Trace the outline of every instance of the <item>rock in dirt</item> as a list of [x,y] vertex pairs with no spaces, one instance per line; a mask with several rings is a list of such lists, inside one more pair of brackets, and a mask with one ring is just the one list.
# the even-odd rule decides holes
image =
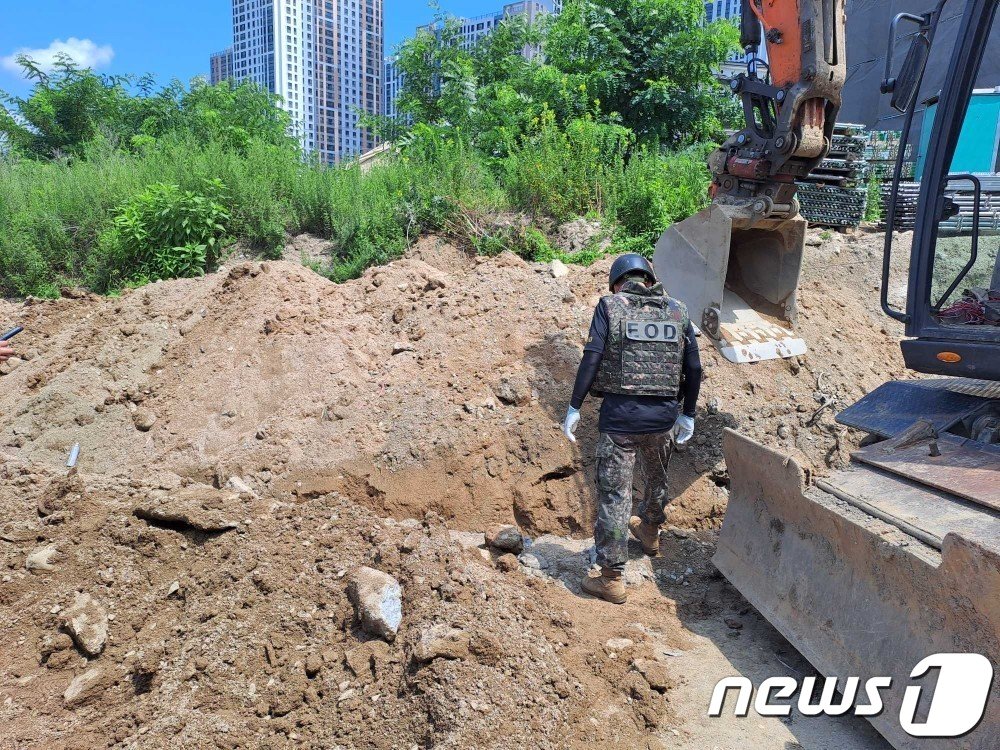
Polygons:
[[606,232],[599,221],[580,218],[560,225],[557,229],[555,240],[556,247],[567,252],[577,252],[596,244],[598,248],[603,249],[610,245],[610,239],[606,237]]
[[17,357],[13,357],[0,365],[0,375],[7,375],[11,373],[25,361]]
[[37,548],[27,555],[25,562],[26,569],[33,571],[50,572],[56,570],[54,562],[58,559],[59,551],[55,545],[48,545]]
[[63,697],[66,707],[73,707],[78,706],[98,696],[108,686],[103,670],[98,667],[94,667],[73,679],[65,691]]
[[132,415],[134,425],[140,432],[147,432],[155,425],[157,418],[153,412],[148,409],[143,408],[139,408]]
[[485,535],[487,545],[493,548],[504,552],[519,553],[523,550],[524,543],[520,531],[516,526],[510,525],[499,525],[490,528]]
[[421,634],[414,648],[413,655],[417,662],[426,663],[439,658],[451,660],[460,660],[469,657],[470,637],[468,632],[443,624],[438,624],[425,629]]
[[240,528],[237,523],[226,518],[219,509],[236,503],[238,499],[207,486],[193,485],[174,491],[168,496],[151,498],[134,508],[133,513],[136,517],[151,523],[165,525],[182,530],[186,528],[207,533],[220,533]]
[[605,645],[605,648],[608,653],[620,653],[625,652],[633,648],[635,644],[631,639],[625,638],[614,638],[607,641]]
[[363,566],[351,574],[348,585],[348,595],[355,608],[355,613],[363,628],[368,632],[389,641],[394,640],[402,619],[401,604],[402,593],[400,585],[396,579],[386,573]]
[[669,671],[665,665],[656,661],[645,659],[638,659],[634,661],[632,666],[642,675],[652,689],[662,693],[673,687],[674,683],[669,674]]
[[539,557],[533,554],[524,552],[518,558],[520,563],[525,567],[531,570],[541,570],[546,567],[546,563]]
[[497,568],[503,572],[512,572],[520,569],[520,563],[517,557],[511,553],[506,553],[498,558],[496,561]]
[[35,540],[38,535],[38,530],[36,525],[29,522],[19,522],[13,521],[0,526],[0,540],[12,543],[17,543]]
[[97,657],[104,649],[108,633],[108,615],[104,608],[89,593],[78,593],[72,606],[63,612],[60,619],[63,626],[83,653],[90,657]]
[[449,530],[449,534],[451,539],[464,549],[478,549],[484,547],[486,543],[484,534],[473,532],[466,532],[453,530]]
[[227,485],[228,487],[239,494],[245,494],[257,497],[257,493],[253,490],[245,480],[237,476],[233,476],[228,480]]
[[311,653],[305,658],[304,667],[307,677],[312,678],[316,677],[320,672],[322,670],[323,662],[322,658],[316,653]]
[[569,269],[560,259],[553,259],[550,265],[550,272],[553,278],[563,278],[569,275]]
[[526,377],[520,375],[503,378],[497,385],[494,390],[496,396],[503,403],[510,406],[525,406],[531,403],[533,397],[531,385]]
[[735,630],[741,630],[744,626],[743,622],[738,619],[734,617],[725,617],[725,623],[730,629]]
[[361,686],[369,684],[375,679],[377,674],[384,668],[389,656],[389,646],[382,640],[373,640],[362,643],[355,647],[344,652],[343,661],[356,679],[354,683]]

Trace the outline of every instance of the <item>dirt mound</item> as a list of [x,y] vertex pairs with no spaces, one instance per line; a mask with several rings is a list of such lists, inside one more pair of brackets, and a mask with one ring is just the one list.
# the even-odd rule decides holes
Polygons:
[[[5,367],[0,382],[0,610],[8,627],[0,645],[3,747],[400,747],[636,747],[671,723],[669,652],[688,640],[677,616],[709,617],[745,606],[710,570],[711,533],[724,515],[727,477],[721,453],[721,430],[730,425],[786,450],[818,473],[845,461],[854,439],[832,421],[836,411],[903,369],[895,328],[877,309],[878,238],[834,236],[812,249],[803,287],[801,328],[813,351],[801,360],[735,367],[703,346],[707,376],[698,436],[674,467],[672,524],[708,533],[693,538],[680,530],[666,559],[634,575],[672,593],[643,591],[635,597],[647,627],[631,607],[615,610],[575,596],[572,588],[591,560],[563,537],[589,535],[594,504],[590,476],[596,415],[588,405],[580,448],[569,447],[558,431],[594,305],[603,291],[609,261],[562,276],[512,255],[476,259],[435,238],[425,238],[408,257],[338,287],[294,262],[240,263],[204,279],[159,283],[109,299],[79,293],[56,301],[0,302],[0,316],[27,328],[17,342],[25,360]],[[366,564],[395,576],[403,586],[403,627],[392,644],[363,634],[346,594],[348,573]],[[518,570],[503,576],[468,533],[513,520],[530,536],[557,534]],[[89,594],[107,625],[106,644],[97,656],[85,657],[64,624],[78,592]],[[630,640],[626,659],[604,645],[615,636]],[[67,477],[66,458],[75,442],[81,446],[78,468]]]

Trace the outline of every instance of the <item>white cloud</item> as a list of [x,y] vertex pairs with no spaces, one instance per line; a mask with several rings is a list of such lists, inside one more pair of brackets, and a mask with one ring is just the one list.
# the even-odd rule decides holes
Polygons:
[[18,56],[23,55],[33,60],[44,70],[49,71],[53,69],[60,55],[66,55],[80,67],[97,69],[110,63],[114,56],[114,49],[109,45],[97,45],[91,40],[71,37],[65,41],[58,39],[54,40],[45,48],[32,49],[24,47],[16,50],[11,54],[0,58],[0,66],[11,72],[22,73],[17,61]]

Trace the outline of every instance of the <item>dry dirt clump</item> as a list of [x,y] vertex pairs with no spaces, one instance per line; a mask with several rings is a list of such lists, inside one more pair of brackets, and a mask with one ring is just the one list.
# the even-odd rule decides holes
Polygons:
[[[684,707],[671,707],[670,655],[687,644],[687,621],[746,610],[710,567],[712,536],[724,513],[728,478],[720,446],[727,425],[787,451],[816,473],[844,463],[856,438],[834,424],[835,412],[902,370],[897,328],[877,311],[878,238],[837,236],[810,248],[802,292],[802,331],[813,351],[799,361],[734,367],[703,346],[707,377],[697,438],[673,465],[673,526],[662,561],[630,569],[634,605],[618,609],[579,596],[578,581],[591,562],[588,537],[593,517],[592,461],[597,413],[588,404],[579,446],[569,446],[558,431],[593,308],[604,289],[610,260],[561,275],[511,255],[477,259],[436,238],[424,238],[407,257],[335,286],[296,262],[241,262],[203,279],[158,283],[111,299],[78,293],[56,301],[0,302],[0,318],[26,327],[16,343],[22,357],[0,370],[0,652],[0,748],[120,747],[513,748],[653,747]],[[402,586],[402,621],[391,643],[364,632],[348,594],[350,577],[363,566],[388,574]],[[512,521],[531,538],[520,557],[486,549],[482,533]],[[64,465],[76,443],[81,455],[74,471]]]

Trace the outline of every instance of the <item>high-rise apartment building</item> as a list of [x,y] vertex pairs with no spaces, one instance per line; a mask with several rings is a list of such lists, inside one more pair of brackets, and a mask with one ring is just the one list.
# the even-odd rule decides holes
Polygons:
[[[740,19],[742,14],[742,7],[741,0],[712,0],[705,3],[706,14],[708,23],[720,19]],[[742,54],[736,54],[726,64],[722,72],[725,76],[734,75],[744,70],[750,59],[748,55]],[[767,60],[767,51],[763,42],[757,55],[763,60]]]
[[233,0],[232,77],[237,80],[253,80],[282,98],[282,105],[291,115],[294,131],[306,152],[316,154],[323,162],[332,163],[375,147],[374,135],[359,124],[360,117],[365,114],[379,114],[382,109],[383,44],[384,34],[383,0]]
[[[505,4],[500,10],[471,18],[459,17],[459,33],[462,40],[461,46],[466,49],[471,49],[483,39],[491,34],[504,19],[516,16],[524,16],[530,23],[543,14],[560,12],[563,4],[562,0],[522,0]],[[396,117],[396,100],[402,88],[404,77],[398,69],[395,58],[388,58],[385,63],[384,85],[385,89],[384,102],[384,114],[390,117]],[[436,32],[438,28],[436,24],[428,24],[417,28],[417,32],[424,31]],[[529,58],[537,54],[537,49],[530,47],[524,49],[524,55]]]
[[396,103],[401,91],[404,80],[404,76],[398,69],[397,61],[395,56],[390,56],[385,59],[383,80],[384,84],[383,114],[391,119],[397,117]]
[[233,78],[233,49],[230,47],[223,51],[212,54],[210,58],[210,82],[214,85]]

